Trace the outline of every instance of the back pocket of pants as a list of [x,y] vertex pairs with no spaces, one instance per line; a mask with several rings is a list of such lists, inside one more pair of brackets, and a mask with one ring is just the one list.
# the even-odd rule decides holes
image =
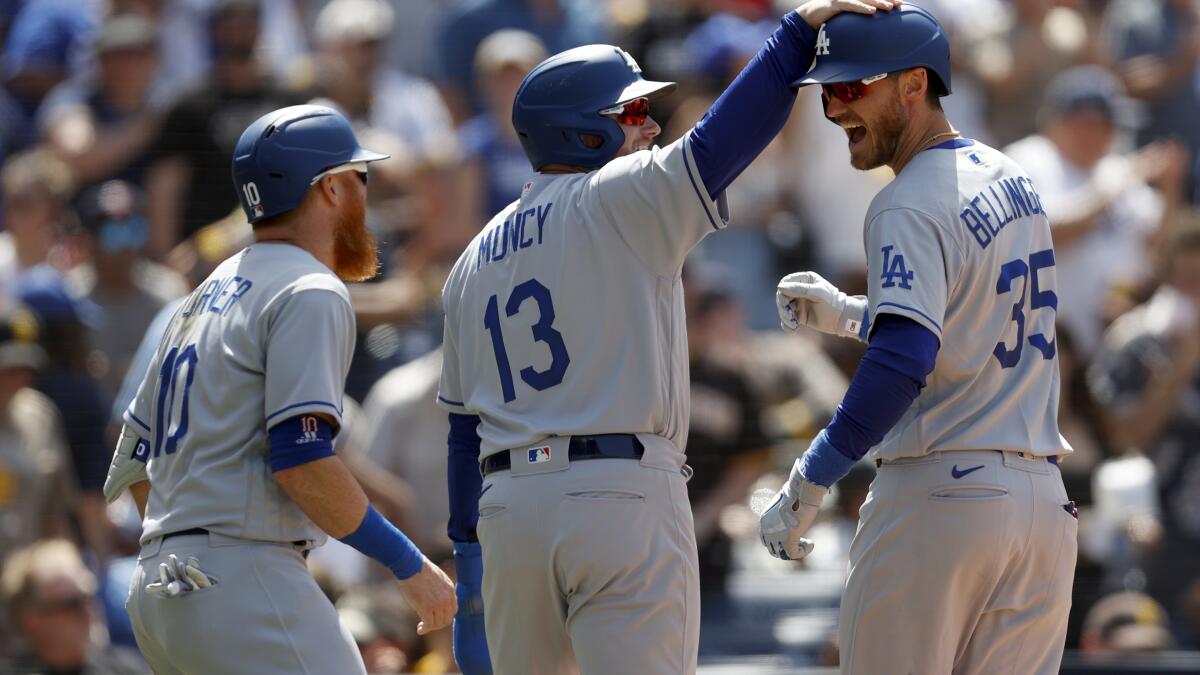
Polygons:
[[645,498],[644,494],[626,490],[585,490],[565,493],[565,496],[570,499],[585,501],[604,501],[627,502],[644,502]]
[[1007,497],[1009,493],[1005,488],[998,486],[976,485],[965,485],[961,486],[943,486],[935,488],[930,491],[930,498],[935,501],[958,502],[967,502],[999,500]]

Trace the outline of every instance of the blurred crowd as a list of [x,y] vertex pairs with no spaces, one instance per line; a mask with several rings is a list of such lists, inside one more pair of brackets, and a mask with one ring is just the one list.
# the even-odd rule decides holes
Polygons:
[[[310,101],[337,107],[351,119],[363,144],[393,157],[372,167],[367,221],[382,244],[380,277],[351,287],[359,331],[339,449],[379,508],[435,560],[447,560],[446,419],[434,404],[441,362],[440,290],[448,267],[492,214],[517,197],[531,170],[509,122],[512,99],[525,73],[549,54],[580,44],[611,41],[633,53],[650,79],[678,81],[680,90],[651,111],[670,143],[695,124],[795,0],[0,0],[0,672],[143,673],[123,605],[141,524],[130,501],[107,506],[100,492],[122,414],[173,311],[214,266],[252,239],[230,179],[230,152],[244,127],[273,108]],[[954,94],[943,103],[958,131],[1009,153],[1033,177],[1052,221],[1057,264],[1062,431],[1075,450],[1061,469],[1081,513],[1080,550],[1068,647],[1086,659],[1200,647],[1200,0],[916,0],[939,17],[951,37]],[[862,350],[855,342],[778,332],[772,291],[780,275],[803,269],[817,270],[849,293],[866,292],[862,221],[869,202],[891,173],[851,169],[843,135],[824,122],[815,91],[804,89],[782,134],[729,189],[732,226],[702,243],[686,265],[693,414],[688,452],[703,594],[702,658],[789,653],[796,663],[836,663],[832,618],[851,536],[874,469],[865,463],[840,484],[814,537],[818,548],[804,565],[774,561],[758,550],[747,499],[755,486],[777,486],[786,467],[833,414]],[[335,541],[311,555],[310,565],[360,645],[372,673],[453,671],[447,630],[423,638],[385,570]],[[756,590],[764,578],[776,585],[766,610]]]

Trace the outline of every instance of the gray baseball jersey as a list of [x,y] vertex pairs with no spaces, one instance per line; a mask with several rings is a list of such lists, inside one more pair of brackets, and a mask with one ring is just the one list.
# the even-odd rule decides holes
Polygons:
[[143,544],[163,534],[198,528],[234,538],[279,542],[306,540],[323,543],[326,536],[277,485],[269,465],[267,430],[274,424],[303,413],[325,413],[341,424],[341,396],[353,351],[355,322],[346,287],[332,272],[304,250],[288,244],[262,243],[250,246],[223,262],[185,301],[171,321],[130,409],[124,414],[125,424],[144,438],[134,457],[144,460],[151,486],[142,533]]
[[[1058,431],[1057,418],[1060,383],[1054,328],[1057,304],[1054,258],[1049,223],[1035,187],[1019,166],[995,149],[967,139],[956,139],[920,153],[870,203],[864,235],[868,264],[870,317],[886,313],[908,317],[932,331],[942,344],[926,386],[904,416],[871,453],[872,458],[890,459],[919,456],[942,450],[1000,449],[1030,452],[1036,455],[1061,455],[1071,450]],[[957,191],[931,191],[930,186],[956,185]]]
[[707,234],[726,225],[724,201],[712,201],[699,180],[687,136],[669,145],[615,159],[596,172],[573,174],[539,174],[527,183],[519,199],[495,216],[473,241],[454,266],[443,291],[445,314],[444,360],[438,402],[450,412],[480,415],[481,459],[502,449],[519,448],[555,434],[651,433],[667,438],[680,454],[685,446],[689,411],[687,350],[681,268],[688,251]]

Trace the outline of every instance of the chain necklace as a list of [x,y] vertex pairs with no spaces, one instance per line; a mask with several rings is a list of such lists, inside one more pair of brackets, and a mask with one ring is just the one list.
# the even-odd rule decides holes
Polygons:
[[944,132],[932,136],[924,140],[920,145],[921,150],[927,149],[930,145],[931,142],[943,137],[956,137],[960,136],[960,132],[953,130]]

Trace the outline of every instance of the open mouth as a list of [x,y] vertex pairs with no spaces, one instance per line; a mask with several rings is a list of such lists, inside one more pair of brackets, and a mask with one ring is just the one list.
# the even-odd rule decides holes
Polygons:
[[847,135],[850,146],[854,146],[864,140],[867,134],[867,130],[862,124],[854,123],[849,123],[842,126]]

